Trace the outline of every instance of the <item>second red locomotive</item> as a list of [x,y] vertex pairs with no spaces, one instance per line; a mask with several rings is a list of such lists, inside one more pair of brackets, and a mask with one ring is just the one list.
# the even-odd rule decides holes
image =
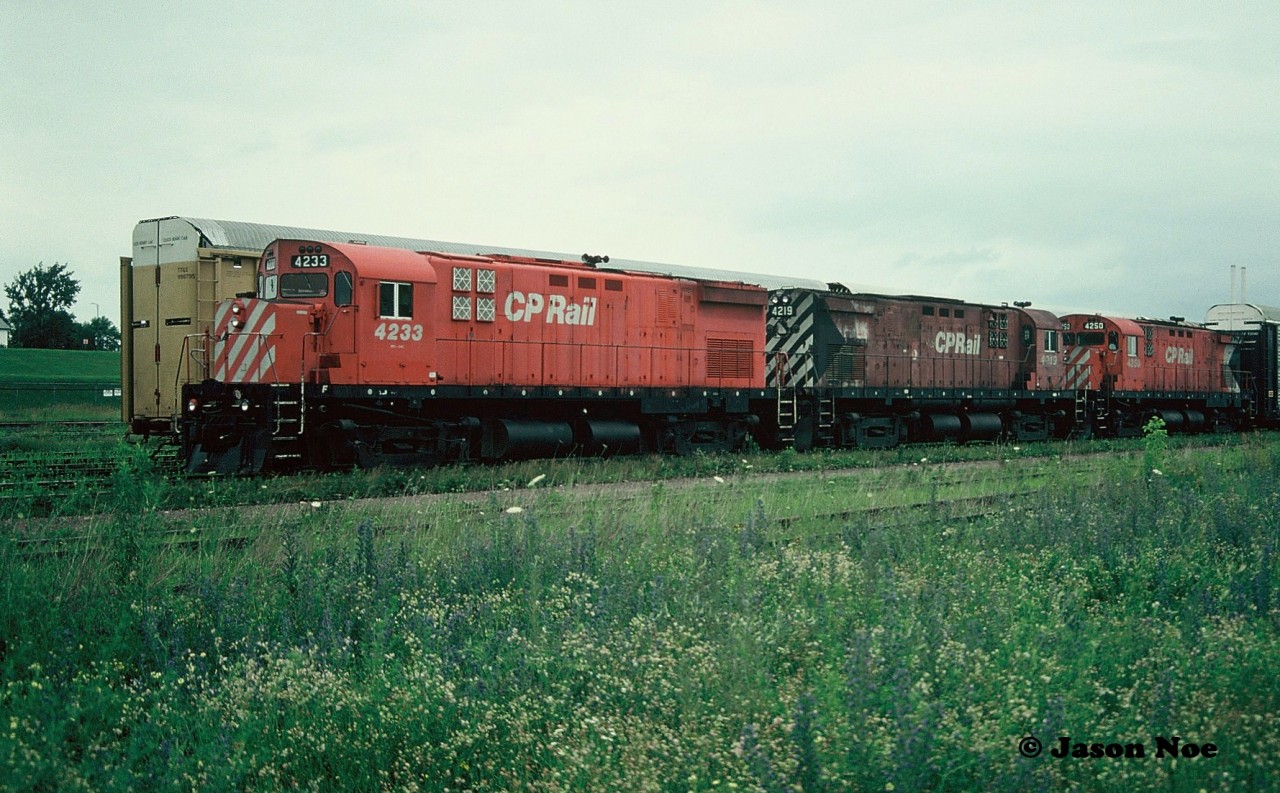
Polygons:
[[1006,436],[1024,440],[1044,439],[1068,429],[1062,418],[1062,405],[1066,400],[1059,347],[1059,321],[1053,314],[1020,305],[980,305],[944,298],[855,294],[839,288],[825,293],[799,289],[777,291],[770,295],[768,343],[776,365],[768,385],[799,396],[794,441],[800,449],[812,445],[886,447],[908,440],[988,440]]

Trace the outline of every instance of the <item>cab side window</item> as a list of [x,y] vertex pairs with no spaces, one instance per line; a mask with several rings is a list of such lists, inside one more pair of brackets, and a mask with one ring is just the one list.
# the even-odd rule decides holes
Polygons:
[[379,296],[379,317],[384,318],[413,318],[413,285],[408,283],[388,282],[381,282]]
[[334,301],[337,306],[348,306],[352,304],[353,300],[353,278],[350,272],[342,271],[334,273]]

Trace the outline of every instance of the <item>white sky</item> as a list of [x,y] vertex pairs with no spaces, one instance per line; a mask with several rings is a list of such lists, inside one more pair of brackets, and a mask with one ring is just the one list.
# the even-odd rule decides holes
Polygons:
[[1230,301],[1230,265],[1247,266],[1249,301],[1280,306],[1280,3],[1112,2],[1019,3],[819,2],[586,2],[122,2],[0,0],[0,285],[39,262],[66,262],[83,284],[75,315],[88,320],[97,308],[118,323],[118,266],[138,219],[181,215],[490,244],[809,277],[987,302],[1030,300],[1045,308],[1202,319],[1209,304]]

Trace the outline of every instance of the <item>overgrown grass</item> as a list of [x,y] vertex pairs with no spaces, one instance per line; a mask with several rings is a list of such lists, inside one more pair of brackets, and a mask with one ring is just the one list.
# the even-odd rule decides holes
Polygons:
[[[1135,439],[1085,442],[1054,442],[1021,444],[917,445],[890,450],[826,450],[805,454],[791,453],[697,454],[684,458],[654,455],[620,458],[569,458],[486,465],[452,465],[428,469],[384,468],[338,473],[253,478],[174,478],[164,492],[162,507],[169,509],[204,506],[293,503],[303,499],[328,501],[444,493],[456,493],[520,487],[535,476],[545,475],[544,487],[658,481],[682,478],[752,476],[764,473],[807,472],[816,473],[929,465],[982,460],[1008,462],[1034,460],[1056,461],[1080,455],[1099,455],[1114,451],[1143,453],[1143,443]],[[101,496],[90,481],[80,488],[61,492],[52,500],[36,488],[0,502],[0,518],[81,515],[98,508]],[[120,443],[124,425],[99,439],[43,437],[33,441],[24,437],[0,438],[0,454],[27,454],[36,459],[68,450],[102,449],[102,441],[115,446],[117,456],[122,459],[134,454],[133,443]],[[1231,449],[1248,441],[1237,435],[1169,436],[1168,449],[1219,447],[1228,455]]]
[[[1273,667],[1280,651],[1276,517],[1280,512],[1280,446],[1252,441],[1213,455],[1159,448],[1081,481],[1064,474],[1061,483],[980,523],[950,523],[942,509],[899,531],[873,530],[855,520],[780,530],[775,497],[751,502],[749,482],[708,483],[691,504],[658,485],[612,511],[602,496],[575,514],[552,502],[532,502],[520,513],[502,502],[405,504],[377,512],[335,504],[259,513],[248,525],[217,526],[194,514],[191,534],[159,543],[150,532],[166,493],[138,454],[122,466],[109,515],[83,530],[96,541],[47,557],[7,545],[0,560],[0,786],[7,789],[814,790],[1127,790],[1274,789],[1280,776],[1280,687]],[[1144,759],[1021,758],[1017,742],[1030,734],[1052,747],[1063,734],[1084,742],[1145,743]],[[1214,758],[1155,759],[1156,735],[1219,746]],[[829,485],[835,503],[866,498],[867,480],[843,479]]]

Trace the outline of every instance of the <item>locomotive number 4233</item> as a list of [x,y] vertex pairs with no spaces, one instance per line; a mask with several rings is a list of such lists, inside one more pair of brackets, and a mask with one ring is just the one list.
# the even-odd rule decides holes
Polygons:
[[422,324],[396,323],[382,322],[374,329],[374,336],[380,340],[393,341],[421,341],[424,331]]

